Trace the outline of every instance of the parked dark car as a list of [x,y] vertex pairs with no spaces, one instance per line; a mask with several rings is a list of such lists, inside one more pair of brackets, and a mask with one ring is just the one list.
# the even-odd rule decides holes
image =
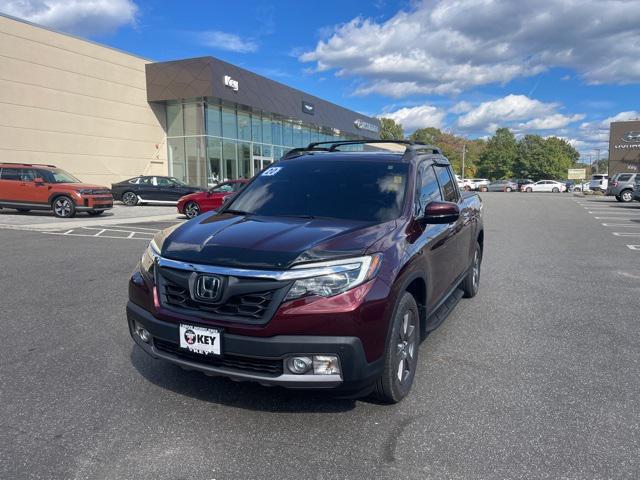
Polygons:
[[112,194],[115,200],[120,200],[126,205],[131,206],[150,203],[155,204],[176,204],[180,198],[185,195],[203,190],[201,187],[191,186],[173,177],[165,176],[139,176],[118,183],[112,184],[111,189]]
[[635,186],[634,191],[633,200],[638,201],[640,201],[640,175],[636,175]]
[[416,370],[420,340],[439,325],[460,296],[474,297],[478,290],[484,238],[481,201],[477,193],[459,192],[450,164],[438,148],[406,141],[396,141],[407,146],[405,153],[377,152],[340,152],[340,146],[354,142],[316,143],[291,152],[254,178],[217,213],[208,213],[156,234],[129,282],[128,323],[133,340],[149,355],[209,374],[293,388],[324,388],[355,396],[375,391],[384,402],[397,402],[409,393]]
[[616,174],[609,180],[605,194],[608,196],[614,196],[618,202],[632,202],[634,195],[634,191],[637,177],[639,178],[638,174],[630,172],[625,172]]
[[517,191],[518,186],[514,181],[510,180],[497,180],[492,182],[487,186],[485,191],[496,192],[508,192]]

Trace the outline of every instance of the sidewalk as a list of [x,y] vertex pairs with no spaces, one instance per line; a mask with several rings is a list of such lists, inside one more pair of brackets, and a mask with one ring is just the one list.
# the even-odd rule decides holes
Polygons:
[[142,206],[128,207],[116,204],[112,210],[105,211],[101,216],[89,216],[83,213],[79,213],[73,219],[61,219],[54,216],[52,212],[34,211],[26,213],[19,213],[14,210],[8,209],[0,209],[0,228],[26,230],[42,231],[57,230],[67,228],[103,225],[118,225],[147,222],[162,221],[180,221],[186,218],[182,215],[178,214],[175,206]]

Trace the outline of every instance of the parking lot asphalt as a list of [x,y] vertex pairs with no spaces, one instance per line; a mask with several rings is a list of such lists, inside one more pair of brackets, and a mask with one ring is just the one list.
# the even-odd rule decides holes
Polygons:
[[[486,232],[481,284],[477,298],[461,301],[443,325],[423,341],[413,392],[399,405],[385,406],[370,400],[338,400],[322,394],[290,391],[212,378],[148,358],[130,340],[124,314],[128,277],[144,248],[146,242],[100,235],[74,236],[0,228],[0,288],[2,292],[0,370],[0,479],[268,479],[272,478],[481,479],[505,478],[566,479],[640,478],[640,314],[640,251],[627,247],[640,242],[614,233],[640,232],[640,204],[622,205],[608,199],[557,194],[483,193]],[[151,231],[169,224],[151,223],[128,225],[131,231]]]

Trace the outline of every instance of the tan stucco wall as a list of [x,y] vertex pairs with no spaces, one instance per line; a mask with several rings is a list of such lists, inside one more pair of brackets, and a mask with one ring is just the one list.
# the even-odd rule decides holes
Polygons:
[[160,108],[147,103],[144,66],[148,61],[118,51],[12,19],[0,15],[0,161],[54,164],[69,171],[84,181],[106,185],[139,174],[167,174],[167,151],[163,126],[164,114]]

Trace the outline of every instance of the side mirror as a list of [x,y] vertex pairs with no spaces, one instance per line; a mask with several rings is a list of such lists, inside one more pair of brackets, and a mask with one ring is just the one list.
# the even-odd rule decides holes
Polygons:
[[45,180],[43,178],[39,177],[38,177],[33,180],[35,184],[39,185],[43,185],[45,184]]
[[439,202],[435,201],[428,204],[425,209],[424,213],[418,220],[424,224],[444,224],[453,223],[457,221],[460,215],[460,210],[458,204],[451,202]]

